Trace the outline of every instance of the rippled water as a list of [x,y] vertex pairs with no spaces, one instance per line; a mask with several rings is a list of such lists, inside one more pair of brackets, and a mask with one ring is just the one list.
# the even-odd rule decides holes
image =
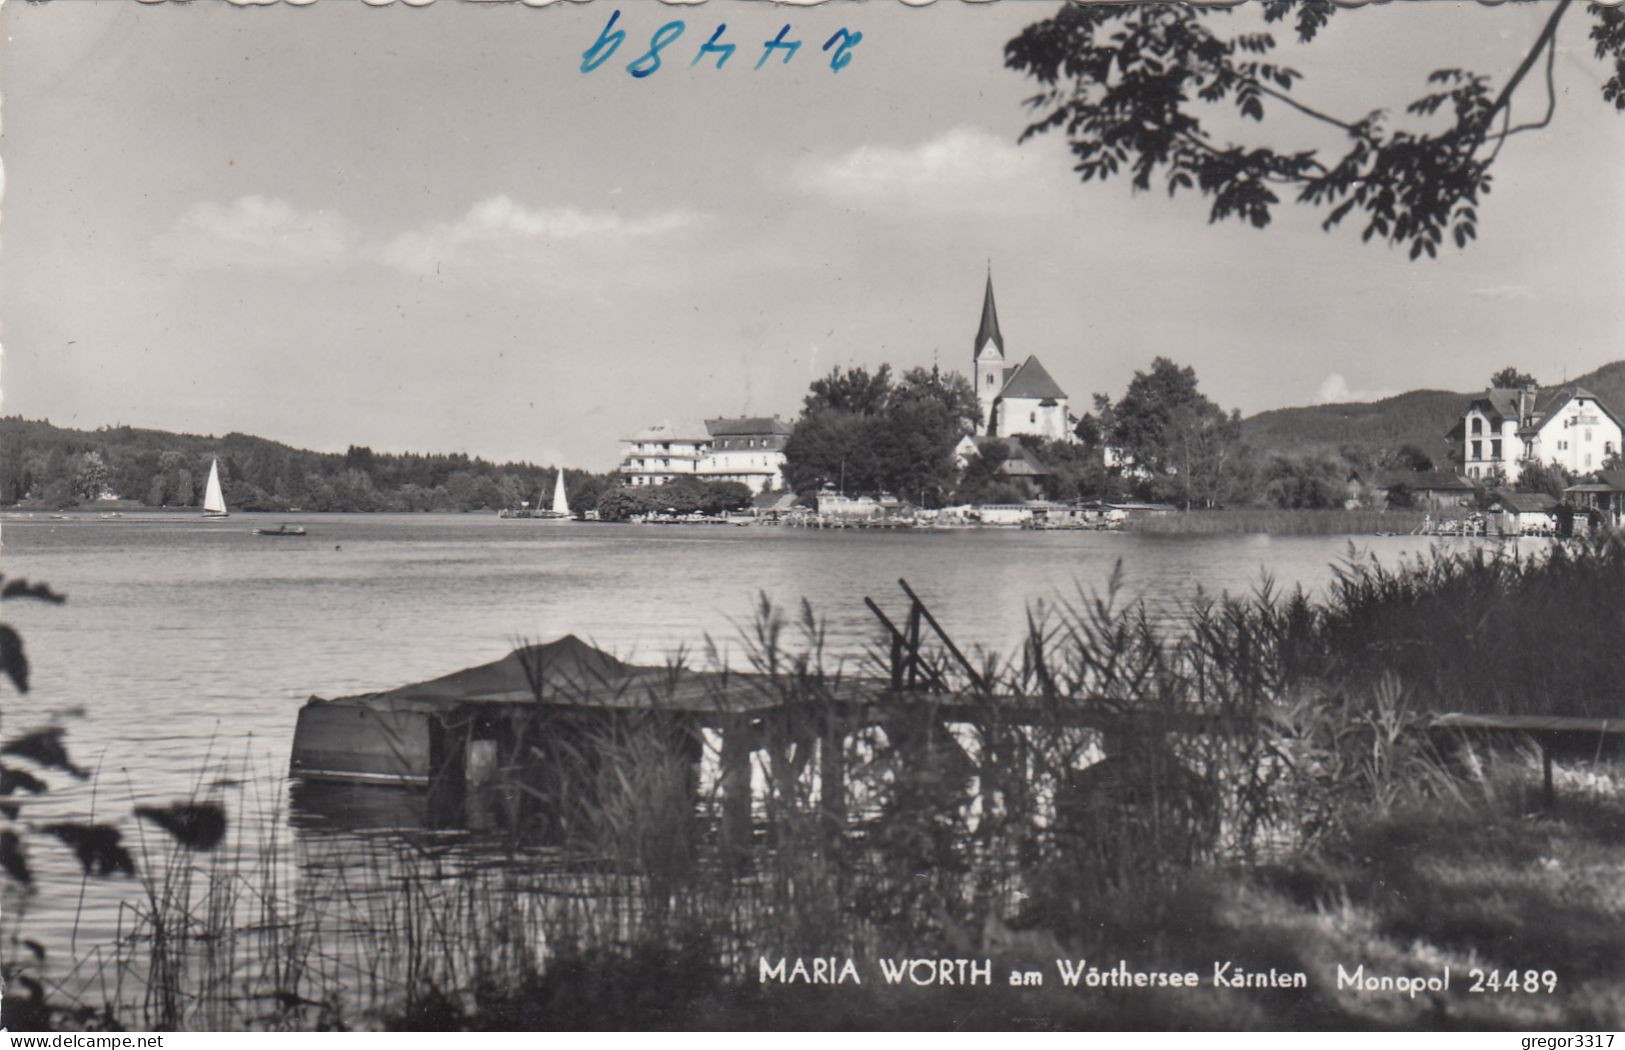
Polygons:
[[[51,795],[29,812],[36,822],[53,813],[116,819],[138,846],[141,827],[127,818],[132,802],[168,802],[204,790],[226,767],[250,770],[250,784],[232,788],[243,848],[285,837],[286,767],[297,709],[311,694],[334,696],[394,686],[500,657],[518,640],[546,640],[571,631],[621,655],[656,662],[679,647],[698,648],[708,633],[741,665],[739,626],[750,620],[759,593],[791,608],[804,597],[827,622],[831,654],[856,660],[877,637],[864,595],[894,609],[903,605],[895,580],[905,576],[961,645],[1005,649],[1020,641],[1028,604],[1103,588],[1120,559],[1125,589],[1166,612],[1197,593],[1251,590],[1268,574],[1279,585],[1324,586],[1350,548],[1342,537],[1161,536],[1084,532],[963,531],[928,534],[713,527],[662,528],[505,520],[483,515],[291,515],[310,532],[303,538],[257,538],[252,515],[207,524],[193,517],[129,515],[121,519],[13,517],[0,524],[0,572],[47,582],[70,599],[61,608],[8,601],[4,616],[23,631],[36,685],[27,698],[4,697],[4,734],[59,721],[75,759],[98,774],[82,784],[57,776]],[[120,927],[119,901],[139,897],[132,882],[82,881],[70,855],[39,843],[34,850],[39,887],[26,901],[10,888],[2,902],[8,913],[25,906],[27,934],[80,958]],[[1414,537],[1371,537],[1357,544],[1388,562],[1423,548]]]

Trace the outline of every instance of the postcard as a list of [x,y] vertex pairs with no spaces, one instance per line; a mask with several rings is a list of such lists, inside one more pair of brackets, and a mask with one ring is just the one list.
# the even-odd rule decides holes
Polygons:
[[656,1030],[1526,1031],[1605,1050],[1625,1019],[1622,769],[1625,245],[1625,7],[1587,4],[1406,4],[775,3],[11,1],[0,8],[0,344],[0,968],[9,1030],[188,1032]]

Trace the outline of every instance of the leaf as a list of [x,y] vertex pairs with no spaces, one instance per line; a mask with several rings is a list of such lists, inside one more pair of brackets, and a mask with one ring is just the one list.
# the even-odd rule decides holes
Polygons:
[[70,760],[62,743],[64,731],[61,727],[48,727],[27,734],[0,747],[0,754],[11,754],[26,758],[44,767],[61,769],[80,779],[87,779],[88,772],[78,767]]
[[54,604],[63,604],[66,600],[65,596],[56,593],[46,584],[29,584],[26,580],[18,579],[6,584],[0,591],[0,599],[27,598],[44,601]]
[[48,784],[24,770],[0,765],[0,796],[9,796],[19,789],[35,795],[48,791]]
[[164,808],[145,806],[135,807],[136,816],[149,820],[170,833],[179,844],[190,849],[205,851],[212,849],[223,840],[227,827],[225,807],[217,803],[176,803]]
[[25,694],[28,690],[28,662],[24,654],[22,640],[15,630],[4,624],[0,624],[0,672],[4,672],[11,680],[18,691]]
[[121,872],[133,877],[136,873],[133,858],[121,844],[122,837],[119,830],[109,825],[92,825],[64,823],[45,826],[42,830],[54,836],[74,850],[86,874],[109,875]]
[[0,867],[16,881],[26,886],[32,884],[32,877],[24,854],[19,836],[13,831],[8,830],[0,833]]

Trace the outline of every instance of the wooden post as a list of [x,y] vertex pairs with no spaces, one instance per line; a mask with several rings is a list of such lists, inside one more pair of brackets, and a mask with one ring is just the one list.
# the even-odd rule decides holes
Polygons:
[[908,625],[908,635],[906,645],[909,655],[909,664],[907,686],[911,690],[916,687],[921,658],[920,651],[920,631],[922,604],[917,598],[912,601]]
[[747,717],[737,716],[728,720],[723,724],[720,763],[720,784],[722,799],[722,829],[725,846],[730,850],[748,849],[752,833],[752,794],[750,726]]

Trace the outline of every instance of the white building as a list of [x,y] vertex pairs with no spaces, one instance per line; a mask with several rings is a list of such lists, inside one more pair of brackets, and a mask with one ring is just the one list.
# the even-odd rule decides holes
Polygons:
[[997,317],[990,274],[987,281],[980,325],[974,342],[973,379],[980,409],[978,433],[993,436],[1035,435],[1054,440],[1072,440],[1075,421],[1070,414],[1067,396],[1035,356],[1030,356],[1019,366],[1008,366]]
[[709,451],[701,462],[699,473],[708,481],[734,481],[747,485],[754,494],[783,487],[784,446],[791,431],[790,425],[774,417],[744,417],[706,420],[709,439]]
[[709,434],[700,427],[679,425],[663,422],[622,441],[622,461],[619,470],[630,485],[659,485],[679,477],[696,475],[710,448]]
[[1622,426],[1619,418],[1590,391],[1579,387],[1544,390],[1493,388],[1473,400],[1455,429],[1449,435],[1461,451],[1464,474],[1473,479],[1491,477],[1498,469],[1509,482],[1517,480],[1526,461],[1560,465],[1572,474],[1587,474],[1601,469],[1621,451]]
[[746,485],[754,494],[783,487],[784,446],[791,427],[775,417],[744,417],[706,420],[704,427],[663,422],[622,441],[621,474],[630,485],[659,485],[681,477],[696,477],[706,482],[733,481]]

